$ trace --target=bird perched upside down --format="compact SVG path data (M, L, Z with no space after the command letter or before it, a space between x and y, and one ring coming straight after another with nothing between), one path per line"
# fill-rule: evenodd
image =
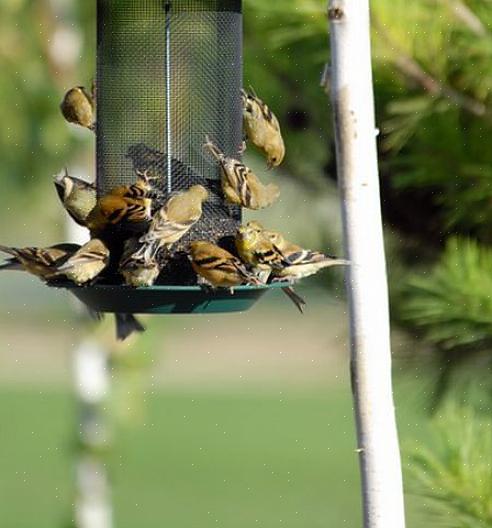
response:
M208 192L202 185L194 185L186 191L177 194L171 197L161 209L155 214L147 233L142 236L139 241L143 245L140 254L145 256L146 261L154 259L158 251L162 248L168 248L181 239L193 226L202 217L202 206L208 197Z
M89 93L82 85L71 89L66 93L60 107L62 113L65 119L70 123L95 131L95 108L94 93Z
M196 241L191 243L191 252L190 254L193 270L201 277L214 287L228 288L233 292L234 287L245 284L250 284L259 285L263 284L255 275L249 272L240 260L227 251L215 245L205 241Z
M78 244L60 244L45 248L38 248L34 247L18 248L0 246L0 251L12 256L6 262L0 265L0 270L23 270L45 281L55 278L57 274L58 267L64 264L80 247Z
M66 168L65 171L56 176L54 182L57 193L65 209L73 220L78 224L84 227L87 225L87 218L96 205L97 201L97 195L96 186L93 184L69 175Z
M264 102L255 95L242 90L241 93L242 97L244 129L247 137L253 144L264 152L267 158L268 168L276 167L281 164L285 156L285 145L282 136L279 123L276 117Z
M279 188L274 184L265 185L261 183L257 176L246 166L238 160L224 155L216 145L207 137L204 147L210 152L219 163L221 167L222 176L221 181L223 191L227 201L232 204L255 210L267 207L273 204L278 198L280 194Z

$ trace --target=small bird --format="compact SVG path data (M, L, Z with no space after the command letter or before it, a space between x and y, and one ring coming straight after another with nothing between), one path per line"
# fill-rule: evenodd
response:
M234 287L244 284L262 285L263 283L253 274L249 272L240 260L227 251L217 246L206 241L195 241L190 244L191 251L190 255L193 269L199 276L203 278L214 287L229 288L233 292Z
M276 280L286 280L290 282L296 281L314 274L322 269L334 266L346 265L350 265L350 261L303 248L286 240L284 236L278 232L264 229L260 222L252 221L247 224L252 231L262 232L266 238L270 240L274 249L282 256L281 266L276 266L272 274Z
M130 185L124 185L113 188L108 194L115 196L137 200L141 199L150 198L157 190L155 187L153 182L159 178L159 176L152 173L148 169L144 171L135 170L136 178L136 182Z
M246 166L238 160L224 155L216 145L207 137L204 147L208 149L221 166L222 175L221 182L223 191L227 201L236 205L255 210L267 207L273 204L278 198L280 194L279 188L274 184L265 185L261 183L257 176Z
M134 287L148 287L153 285L159 276L161 269L157 256L152 255L148 258L144 258L147 252L145 247L141 250L145 244L141 244L136 237L126 240L123 254L119 266L119 271L125 280L125 284Z
M69 175L66 168L65 171L56 176L54 182L57 193L64 207L72 219L81 226L86 227L87 218L96 205L97 201L97 195L96 186L93 184Z
M60 107L62 113L65 119L69 122L89 129L93 131L95 130L95 104L93 94L90 94L82 85L71 89L66 93Z
M264 234L262 226L258 223L253 221L244 226L239 227L235 240L236 248L241 259L252 268L255 273L266 283L270 275L277 270L282 270L286 264L281 253ZM304 313L304 307L306 303L303 298L298 295L291 286L286 286L281 289L292 301L301 313Z
M242 98L244 127L247 138L257 147L263 151L266 155L268 168L276 167L281 164L285 156L285 145L282 136L278 120L265 103L255 95L242 90L241 93Z
M154 258L158 251L162 248L168 248L181 239L193 226L202 217L202 204L208 199L208 192L202 185L194 185L184 192L179 193L171 197L163 207L156 213L146 234L142 236L139 241L143 245L139 254L144 254L146 261Z
M108 266L109 262L110 254L109 250L101 240L97 239L92 239L75 252L66 262L57 268L56 275L58 276L62 275L66 277L71 281L80 286L84 285L92 281Z
M87 217L87 226L90 230L93 238L107 238L107 232L114 233L114 229L136 233L142 233L147 229L152 218L153 188L153 178L146 172L136 172L137 180L133 185L118 186L99 198L94 208Z
M26 271L45 281L53 279L57 274L57 270L59 266L64 264L74 253L80 249L80 246L76 244L58 244L53 246L45 248L28 247L24 248L17 248L0 246L0 251L12 256L6 262L0 265L0 270L21 270Z

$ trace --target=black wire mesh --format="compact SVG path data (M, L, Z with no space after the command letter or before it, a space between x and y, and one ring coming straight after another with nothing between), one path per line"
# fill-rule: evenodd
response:
M198 182L209 189L210 197L205 205L202 219L176 249L181 251L192 238L214 240L234 233L241 218L240 208L225 205L220 186L220 172L218 166L203 150L206 135L210 136L226 154L236 156L242 142L242 124L240 90L242 79L242 21L240 0L98 0L97 132L97 179L99 192L104 193L119 185L134 183L136 170L148 170L159 176L160 186L166 193L183 190Z

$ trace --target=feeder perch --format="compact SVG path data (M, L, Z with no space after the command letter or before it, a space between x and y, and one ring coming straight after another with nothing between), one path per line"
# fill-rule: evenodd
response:
M203 150L206 135L210 136L225 154L237 157L242 143L242 110L240 92L242 82L242 0L97 0L97 86L96 91L97 125L96 130L97 186L99 196L120 185L132 184L135 180L135 171L150 171L157 176L162 190L167 194L187 189L198 182L209 190L209 199L204 205L202 218L194 227L173 249L173 254L157 286L135 289L126 286L100 284L84 287L63 283L65 287L91 308L103 312L144 313L181 313L242 311L250 307L270 286L245 286L236 288L233 296L227 291L207 291L196 284L196 279L185 254L191 240L230 241L241 221L241 208L225 204L220 185L220 168Z

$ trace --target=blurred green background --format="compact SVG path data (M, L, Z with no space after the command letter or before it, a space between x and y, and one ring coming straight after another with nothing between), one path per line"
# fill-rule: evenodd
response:
M49 290L23 273L4 273L0 278L0 525L19 528L74 527L75 462L88 448L77 439L83 418L73 382L74 355L81 340L94 333L110 349L112 390L99 411L112 434L97 456L111 480L115 527L262 526L359 526L361 521L357 458L349 380L346 312L341 271L326 273L298 288L310 303L303 318L275 292L245 315L151 318L145 321L150 329L141 340L115 346L110 321L96 327L78 316L66 294ZM409 526L483 527L492 525L492 430L490 426L492 315L492 254L489 247L492 229L492 13L490 0L379 0L372 2L373 58L382 195L392 304L396 407L403 452ZM57 108L65 90L76 84L90 84L95 68L95 2L68 0L3 0L0 6L0 185L1 244L46 245L66 238L67 220L57 201L50 177L67 165L75 176L94 178L94 148L92 135L64 123ZM255 216L307 247L342 254L330 106L319 80L329 53L325 0L245 0L245 86L251 85L279 116L288 148L286 162L272 177L282 186L282 200L273 208ZM248 162L261 173L261 161L249 153Z

